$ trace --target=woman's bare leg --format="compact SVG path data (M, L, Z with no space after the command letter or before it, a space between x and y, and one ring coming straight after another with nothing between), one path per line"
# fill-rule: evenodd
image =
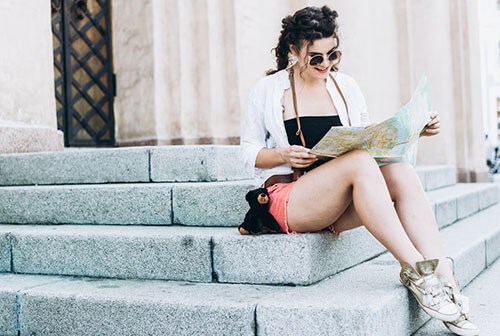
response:
M435 258L441 260L435 273L444 277L456 287L451 268L448 261L445 257L443 250L443 245L440 236L434 213L414 168L410 165L403 163L397 163L382 167L381 170L400 220L408 236L415 247L426 258L431 259Z
M386 184L380 169L369 153L361 150L355 150L324 164L301 177L295 184L290 193L287 210L288 224L291 230L302 232L318 231L337 221L346 210L352 202L359 219L372 234L378 240L390 251L397 260L404 261L413 265L424 258L421 255L412 243L402 226L391 200Z
M346 210L333 224L336 232L341 232L346 231L357 228L363 225L358 216L354 207L353 201L352 201Z

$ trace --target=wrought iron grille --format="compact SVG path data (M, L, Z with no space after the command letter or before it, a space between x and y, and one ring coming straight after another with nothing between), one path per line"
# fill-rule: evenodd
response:
M115 142L113 103L115 92L115 79L112 66L110 4L110 0L52 0L52 23L54 54L55 88L58 128L65 133L65 146L112 146Z

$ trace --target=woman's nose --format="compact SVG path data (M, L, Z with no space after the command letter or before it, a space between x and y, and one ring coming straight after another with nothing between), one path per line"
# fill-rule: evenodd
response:
M323 62L321 63L322 67L326 68L327 67L331 64L331 63L328 58L329 57L323 57Z

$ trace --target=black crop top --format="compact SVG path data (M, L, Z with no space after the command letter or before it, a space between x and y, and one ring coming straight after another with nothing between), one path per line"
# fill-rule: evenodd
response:
M324 135L329 131L332 126L342 126L339 116L335 115L336 116L304 116L300 117L301 127L305 140L307 148L311 148L315 146ZM296 133L298 129L297 125L297 121L294 117L294 119L285 120L284 122L289 144L292 145L302 145L300 138Z
M324 135L329 131L332 126L343 126L338 115L333 116L304 116L300 117L301 127L303 133L307 148L311 148L315 146ZM284 122L288 140L290 145L298 145L302 146L300 136L296 134L297 130L298 130L296 117L292 119L286 120ZM323 161L319 161L314 164L304 170L308 171L320 165Z

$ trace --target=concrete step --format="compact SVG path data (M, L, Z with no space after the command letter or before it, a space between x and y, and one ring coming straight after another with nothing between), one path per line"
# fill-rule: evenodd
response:
M220 284L198 284L179 282L96 279L4 274L0 276L0 334L9 335L83 335L287 335L293 336L324 335L383 335L394 336L407 335L415 331L429 319L417 306L415 300L398 282L398 265L389 257L385 255L352 268L314 285L303 287ZM447 244L448 253L453 257L458 269L466 268L457 274L464 285L497 259L500 253L500 228L497 220L500 215L500 206L495 206L443 230L443 238ZM344 254L353 252L347 249Z
M245 193L254 187L251 181L235 181L199 183L147 183L48 186L22 186L0 187L0 223L41 224L129 224L162 225L176 224L195 226L238 226L242 221L248 209L248 205L244 198ZM435 207L440 225L447 225L456 220L497 202L500 197L497 186L491 183L482 184L459 184L429 192L429 196Z
M487 208L496 203L500 200L500 189L498 184L490 183L465 183L463 184L458 184L445 188L428 192L429 199L433 205L437 222L440 228L445 227L457 221L483 209Z
M392 336L409 335L430 319L418 306L415 300L407 290L399 284L398 276L399 266L390 255L386 254L341 273L316 285L307 287L300 287L262 299L257 307L258 336L283 335L383 335ZM444 230L442 236L445 243L447 254L453 258L457 271L457 277L464 286L500 256L500 226L497 219L500 214L499 205L464 220Z
M238 157L238 146L212 145L194 145L192 146L166 146L99 149L67 149L62 152L8 154L0 155L0 185L36 185L73 184L123 183L136 182L198 182L249 179Z
M349 231L336 240L335 236L327 232L317 234L242 236L233 228L174 226L124 226L60 225L56 226L0 225L0 269L23 273L125 278L180 280L207 282L279 284L309 285L380 254L385 250L364 228ZM464 187L459 185L450 188L457 199L462 199L458 189L462 189L466 197L470 197L472 188L477 193L476 199L485 191L478 185ZM440 209L440 203L436 203L436 209ZM351 251L347 256L345 250ZM289 267L291 262L295 267Z
M67 149L61 152L6 154L0 155L0 186L29 185L97 184L106 183L176 182L212 182L251 179L249 175L245 173L238 154L239 146L211 145L193 145L191 146L171 146L95 149ZM432 190L456 183L456 169L451 166L424 166L416 168L426 190Z
M156 182L207 182L251 179L249 175L245 174L238 153L238 146L210 145L194 145L192 146L172 146L90 149L67 149L62 152L56 152L5 154L0 155L0 186L30 185L121 183ZM419 175L426 190L432 190L451 185L456 183L456 169L452 166L423 166L417 168Z
M241 236L235 228L160 227L63 225L59 226L38 226L0 225L0 271L30 274L68 275L131 279L156 279L204 282L267 284L291 284L304 285L311 284L382 253L385 249L363 228L349 232L341 239L335 241L335 236L328 232L320 234ZM348 249L353 250L348 256L342 252Z
M469 316L470 320L479 326L481 335L500 335L500 326L498 322L500 319L500 292L498 289L498 282L500 278L500 260L496 262L480 274L464 291L464 295L468 296L471 300L470 305L470 312ZM431 336L443 334L443 326L442 322L432 319L414 334L414 336Z
M423 186L426 191L429 191L438 189L453 185L457 183L457 171L454 166L444 165L435 165L431 166L417 166L416 169Z
M221 285L178 283L158 281L137 281L94 279L79 279L18 275L0 275L0 335L9 336L26 335L60 336L93 335L124 336L153 335L164 336L221 335L255 335L255 307L261 298L276 291L275 287L240 285Z

